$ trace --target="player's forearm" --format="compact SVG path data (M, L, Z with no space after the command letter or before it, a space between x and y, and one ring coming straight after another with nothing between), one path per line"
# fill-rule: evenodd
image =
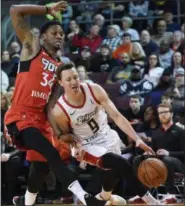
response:
M45 6L31 5L27 4L29 5L12 5L10 9L10 13L13 14L11 13L16 13L16 14L24 16L29 15L44 15L48 13L48 8Z
M48 113L47 114L48 120L50 124L50 125L52 128L54 132L55 136L59 137L61 135L61 131L58 126L53 117L50 110L46 112Z
M115 120L115 122L120 129L129 136L132 140L136 141L140 139L137 135L133 128L126 118L121 115L119 115Z

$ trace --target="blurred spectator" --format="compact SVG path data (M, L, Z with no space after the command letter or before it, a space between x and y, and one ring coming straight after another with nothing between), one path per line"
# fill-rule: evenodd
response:
M70 22L72 17L73 17L73 9L71 5L69 3L65 11L62 12L62 23L64 31L65 32L67 32L69 25Z
M2 52L1 65L1 69L9 76L11 74L13 65L12 65L9 52L7 50L5 50L3 51Z
M76 55L71 56L70 59L75 62L76 67L77 66L81 65L85 67L87 71L90 71L91 67L91 52L89 47L87 46L85 46L81 49L80 56L78 54Z
M173 33L171 32L167 32L167 26L165 21L163 20L159 20L157 23L156 34L152 36L152 39L159 47L162 40L163 42L163 40L169 43L170 44L172 43L173 39Z
M170 47L170 46L169 42L162 40L160 44L160 49L159 58L160 64L164 69L168 68L171 64L172 60L172 57L174 52Z
M62 51L60 50L57 51L57 56L60 60L61 62L65 64L70 62L70 59L68 57L64 56Z
M185 100L184 102L185 96L185 70L182 68L180 68L176 70L175 75L175 84L170 87L166 92L172 93L173 97L173 108L176 109L181 108L179 107L184 107L185 105Z
M67 36L67 41L69 46L69 50L72 52L76 52L77 50L77 48L76 47L72 45L72 41L73 37L77 34L80 36L84 36L84 33L79 26L79 24L78 26L75 20L71 20L69 24L69 30Z
M181 26L181 31L184 35L185 31L185 24L184 22Z
M93 15L98 11L99 7L99 3L94 3L98 0L95 0L92 4L87 2L86 0L81 0L79 6L78 5L77 10L78 10L80 14L81 15L76 17L76 20L78 24L81 23L85 22L86 27L86 31L88 31L90 27L92 20Z
M89 79L87 72L84 66L80 65L77 67L77 71L79 75L80 82L83 83L93 83L93 81Z
M103 0L101 7L102 8L101 12L105 17L107 19L111 17L111 16L116 19L116 18L120 18L124 15L125 5L127 3L124 3L124 6L122 2L118 2L110 3L106 0ZM103 3L104 2L106 3Z
M163 92L167 90L171 85L173 81L173 79L171 74L172 73L167 70L167 69L165 70L164 70L159 82L159 83L155 90L157 91L161 91Z
M74 35L80 33L80 31L79 24L78 26L75 20L71 20L69 24L69 28L70 30L68 34L67 35L67 39L71 41L72 40Z
M107 27L105 25L105 20L104 16L100 14L96 14L93 19L93 21L94 25L98 25L100 28L100 32L99 33L102 38L105 38L107 33Z
M7 93L6 92L9 86L9 79L6 73L2 70L1 71L1 76L0 80L1 90L3 93Z
M159 48L157 44L153 41L152 42L150 34L147 30L143 30L141 33L141 44L147 57L151 55L153 53L157 53L159 50Z
M140 17L147 16L148 12L148 1L144 0L140 0L138 1L130 2L129 5L129 15L131 15L133 17Z
M151 105L149 106L147 106L144 111L144 119L143 123L139 125L136 129L137 133L144 133L139 135L142 139L144 141L149 143L150 142L151 142L152 133L159 128L160 124L157 111L155 107Z
M129 108L126 110L124 111L123 109L121 112L134 127L135 128L141 123L143 122L144 118L144 113L141 101L142 101L140 96L138 95L134 95L130 97L129 104Z
M137 0L139 1L134 1L129 3L129 15L133 17L146 17L148 14L148 8L149 4L147 0ZM135 20L134 24L135 22L134 28L137 28L135 29L140 30L146 27L146 20Z
M120 32L120 36L121 36L125 33L130 33L131 35L131 40L134 41L139 41L140 39L138 32L134 29L130 28L132 26L133 22L132 18L128 17L129 16L124 16L122 19L122 31Z
M142 72L141 70L137 68L133 68L131 72L131 74L130 79L126 80L121 83L120 90L120 95L123 96L128 95L126 96L139 95L143 97L147 94L152 91L154 85L147 80L142 77Z
M119 55L122 53L131 53L132 47L131 39L131 35L128 33L124 33L123 38L122 36L123 41L122 39L122 44L118 47L116 48L112 55L113 55L113 58L118 59L119 59Z
M2 200L4 205L10 205L12 204L12 200L15 194L17 194L18 179L18 175L19 176L24 163L23 162L22 154L20 151L13 147L13 145L8 142L6 138L2 135L1 138L1 175L3 176L2 181Z
M15 41L11 43L10 46L10 55L12 56L16 54L20 54L21 50L21 47L18 42Z
M136 66L141 69L144 68L146 59L146 56L144 51L140 43L138 42L133 42L132 45L131 56L132 64Z
M112 58L112 54L111 50L107 44L102 44L100 47L100 53L98 53L92 57L91 71L94 72L111 72L114 67L119 65L117 61L116 60Z
M4 130L4 116L6 112L7 111L9 106L8 101L6 94L5 94L1 92L1 131L3 134Z
M161 97L161 104L165 104L171 107L172 107L172 104L173 100L171 92L169 93L170 92L165 92Z
M172 12L168 11L169 12L165 12L163 15L164 21L166 22L167 26L167 30L165 30L169 32L173 32L179 30L180 30L180 25L177 23L173 21L173 16Z
M184 34L180 31L175 31L173 35L173 42L171 46L171 47L174 51L178 51L182 54L183 54L183 50L185 45L184 40Z
M122 53L122 55L121 53L119 57L120 65L121 66L117 66L113 68L111 73L109 75L107 83L120 83L124 81L125 79L129 79L130 77L133 66L134 65L130 64L130 57L128 53Z
M113 52L121 43L121 38L119 36L120 29L118 25L110 25L109 27L108 25L107 37L103 40L102 44L107 44Z
M40 36L40 31L37 27L33 27L31 30L34 35L39 38Z
M159 58L157 54L151 54L149 57L148 64L144 72L145 74L144 78L146 79L153 84L154 88L159 84L159 82L164 70L164 68L160 67Z
M176 125L180 127L185 130L185 108L182 108L182 109L179 114L179 118L177 122L176 121Z
M90 31L88 35L86 36L81 36L79 33L74 35L72 41L72 45L81 49L85 46L88 46L91 50L92 53L96 52L96 51L99 47L102 42L102 38L99 36L99 32L100 30L99 26L95 25L91 25L93 26L90 29Z
M174 52L174 53L172 57L172 62L170 66L165 70L165 72L169 72L172 76L174 76L177 70L177 69L182 68L183 68L182 61L182 56L180 52Z

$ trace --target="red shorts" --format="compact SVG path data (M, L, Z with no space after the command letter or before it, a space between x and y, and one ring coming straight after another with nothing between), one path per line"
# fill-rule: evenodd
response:
M19 131L20 131L27 128L32 127L39 129L42 135L49 140L52 144L58 151L60 155L63 160L69 160L71 154L69 145L65 143L54 138L54 134L52 129L50 126L46 116L44 112L40 113L38 113L31 111L27 111L12 113L11 109L9 110L5 116L5 124L10 124L8 123L16 122L16 125ZM14 142L18 148L25 151L26 149L27 153L26 158L30 161L39 161L46 162L47 160L39 153L33 150L27 150L27 148L24 148L20 146L18 142ZM37 137L32 137L35 138Z

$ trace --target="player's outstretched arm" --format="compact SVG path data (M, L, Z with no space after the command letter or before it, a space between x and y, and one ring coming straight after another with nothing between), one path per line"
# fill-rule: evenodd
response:
M154 153L152 149L149 147L139 138L129 122L128 121L117 109L113 103L109 98L107 94L104 89L100 86L96 84L94 84L93 86L92 84L92 89L96 98L100 103L108 114L114 121L119 128L131 138L136 142L136 146L138 146L145 150L145 151L149 151L153 153Z
M25 19L25 16L30 15L42 15L51 14L52 16L56 16L56 12L65 10L67 6L67 4L65 1L61 1L49 8L45 6L31 5L12 5L10 9L10 14L12 21L13 26L19 39L23 45L31 48L32 46L33 41L37 38L32 34L30 27L28 23Z

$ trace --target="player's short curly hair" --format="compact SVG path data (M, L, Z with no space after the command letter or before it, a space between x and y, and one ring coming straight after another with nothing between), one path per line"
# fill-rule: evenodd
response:
M54 25L59 25L63 30L61 23L57 21L53 20L54 21L49 21L42 25L42 27L40 29L40 36L46 32L50 27Z

